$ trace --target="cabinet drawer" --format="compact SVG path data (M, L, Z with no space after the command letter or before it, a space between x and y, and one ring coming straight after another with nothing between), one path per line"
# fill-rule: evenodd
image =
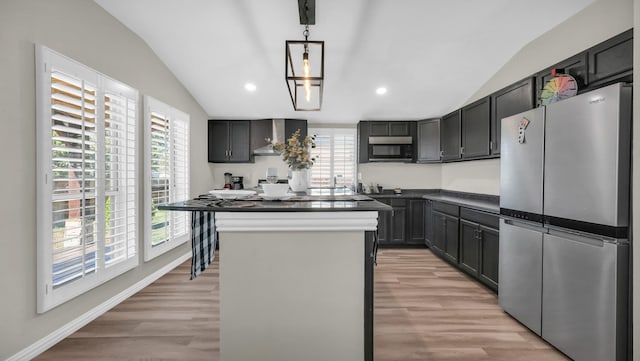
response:
M471 221L493 228L498 229L499 227L499 217L495 215L489 213L483 212L461 207L460 212L460 218Z
M434 201L433 204L433 209L437 211L457 217L458 217L459 213L459 206L446 203L445 203Z

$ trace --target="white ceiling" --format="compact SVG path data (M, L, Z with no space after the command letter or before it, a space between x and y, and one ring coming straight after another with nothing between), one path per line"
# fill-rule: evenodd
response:
M411 120L440 116L459 107L519 50L529 42L590 4L591 0L316 0L316 25L310 27L310 40L325 40L325 80L322 110L315 112L297 112L293 110L284 76L285 40L301 40L303 28L299 23L297 0L94 0L102 7L144 40L190 92L211 118L303 118L315 123L354 123L362 119ZM256 84L258 90L250 94L243 86L249 82ZM385 85L389 91L383 96L376 95L375 89Z

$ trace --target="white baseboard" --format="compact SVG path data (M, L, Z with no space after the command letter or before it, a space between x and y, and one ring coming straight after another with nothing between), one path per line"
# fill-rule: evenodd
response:
M70 335L133 295L149 285L190 258L192 252L188 252L128 288L75 319L29 346L5 360L6 361L18 361L31 360Z

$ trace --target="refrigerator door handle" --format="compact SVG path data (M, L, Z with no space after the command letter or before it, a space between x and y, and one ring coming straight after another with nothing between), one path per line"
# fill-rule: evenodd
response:
M508 225L520 227L536 231L544 233L548 233L548 228L538 223L535 223L524 221L513 219L502 216L501 215L501 219L505 222L504 223Z

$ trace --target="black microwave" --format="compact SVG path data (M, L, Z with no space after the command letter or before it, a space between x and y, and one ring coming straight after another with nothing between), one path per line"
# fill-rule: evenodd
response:
M411 136L372 136L368 138L368 153L370 162L374 162L378 161L382 162L386 161L391 162L409 162L413 160L413 140Z

